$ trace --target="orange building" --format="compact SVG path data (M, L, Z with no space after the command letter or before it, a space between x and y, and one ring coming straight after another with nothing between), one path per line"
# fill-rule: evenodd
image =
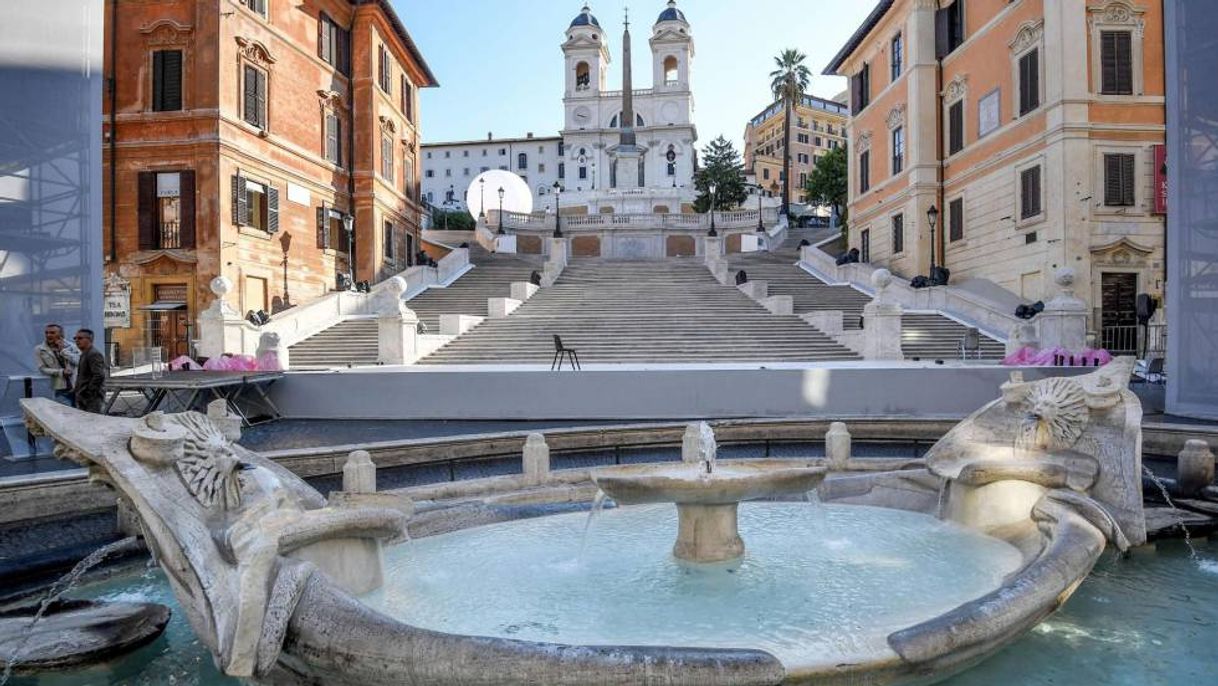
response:
M351 274L355 281L383 279L413 264L420 226L417 89L438 84L388 0L119 0L107 3L105 66L110 85L104 101L103 161L107 282L125 281L130 290L131 327L114 329L113 336L125 350L142 345L162 345L169 357L189 353L197 315L212 302L209 281L220 274L232 280L240 311L278 312L316 298L337 287L339 274ZM344 218L352 217L352 241L348 241Z
M794 109L795 121L791 129L791 158L792 182L790 191L792 202L807 203L806 183L811 172L824 154L845 144L845 131L848 114L844 103L805 94ZM755 175L757 184L773 195L781 195L783 167L785 109L784 102L780 100L771 104L751 119L745 128L743 162L744 168Z
M1165 84L1162 0L882 0L824 72L851 78L850 167L850 242L867 260L907 277L928 273L932 263L950 268L952 283L985 278L1030 301L1052 297L1054 271L1071 266L1076 274L1076 294L1091 305L1091 328L1107 348L1129 351L1136 339L1135 298L1139 292L1162 298L1164 283L1164 208L1158 200L1159 155L1165 140ZM928 212L933 205L940 212L932 244Z

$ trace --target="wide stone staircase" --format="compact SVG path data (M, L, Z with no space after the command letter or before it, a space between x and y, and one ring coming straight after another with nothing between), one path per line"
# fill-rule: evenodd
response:
M553 335L560 335L565 346L577 350L582 363L681 363L811 361L859 359L855 354L794 316L775 316L737 290L717 283L700 260L690 259L639 262L617 261L577 261L569 265L554 286L541 290L507 318L490 320L421 360L419 364L549 364L554 356Z
M539 261L512 255L492 254L474 244L470 248L470 260L475 266L446 287L427 289L406 303L424 324L427 333L440 334L439 319L441 314L461 314L486 317L488 297L509 297L511 282L528 281L532 272L541 268ZM362 317L343 321L290 347L289 357L292 367L335 367L375 365L378 360L377 323L375 317Z
M729 263L732 276L742 268L750 280L768 282L768 295L791 295L793 302L793 310L796 315L817 311L840 310L844 315L844 328L860 329L864 306L871 300L870 296L849 286L827 284L798 266L798 236L793 235L777 251L732 255ZM907 313L902 316L902 350L906 359L960 359L960 341L969 328L948 317L935 313ZM1001 360L1005 353L1005 345L983 333L980 338L980 359L991 361Z

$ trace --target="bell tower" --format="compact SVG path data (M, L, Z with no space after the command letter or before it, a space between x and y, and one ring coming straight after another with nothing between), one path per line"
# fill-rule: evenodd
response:
M656 91L690 91L690 72L694 49L693 39L690 26L681 10L677 8L676 0L669 0L666 8L659 16L653 27L650 43L653 57L653 84Z
M586 4L569 26L566 33L566 40L562 46L565 62L565 98L596 95L605 89L607 73L610 57L605 36L598 21Z

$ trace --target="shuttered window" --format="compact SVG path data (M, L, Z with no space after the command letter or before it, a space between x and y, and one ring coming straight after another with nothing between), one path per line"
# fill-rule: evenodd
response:
M246 65L243 70L243 107L242 118L248 123L254 126L265 129L267 125L267 77L265 73L255 67Z
M891 218L892 224L892 249L894 254L898 254L904 251L903 220L903 215L897 215Z
M890 52L891 76L891 81L897 81L903 70L903 37L901 33L897 33L891 41Z
M392 94L392 71L390 57L390 53L383 44L378 47L378 84L382 91L388 94Z
M1040 106L1039 61L1039 52L1037 48L1020 57L1018 62L1019 78L1019 110L1020 116L1025 115Z
M1101 67L1101 93L1106 94L1127 95L1133 93L1132 35L1129 31L1102 31L1100 35Z
M405 75L400 76L401 104L401 108L407 119L410 123L415 123L413 101L413 88Z
M350 76L350 33L332 20L324 11L319 17L318 54L325 61L333 66L341 73Z
M1021 208L1020 215L1021 219L1027 219L1041 215L1041 166L1036 166L1020 171L1020 198Z
M1135 206L1135 154L1104 154L1104 168L1105 206Z
M153 73L152 106L153 111L177 111L182 109L182 61L183 53L179 50L159 50L153 52Z
M870 230L863 230L860 235L860 260L865 263L870 262Z
M325 158L332 163L336 165L342 165L341 123L336 114L331 113L327 113L324 118L324 143L323 150Z
M274 186L249 180L239 174L232 176L232 213L234 225L248 226L275 234L279 229L279 192Z
M140 250L177 249L196 249L195 198L195 177L193 169L175 172L139 172L137 182L138 245Z
M936 10L935 19L935 42L936 58L942 59L957 49L964 41L965 35L964 8L965 0L957 0L946 8Z
M958 198L949 202L948 222L949 240L953 242L963 239L964 226L963 199Z
M948 112L948 125L949 155L954 154L962 150L964 146L964 104L962 100L950 105Z
M381 175L391 182L395 179L394 170L394 158L393 143L391 138L387 136L382 136L381 143Z
M384 222L383 251L384 259L394 260L394 231L393 224L389 222Z
M859 156L859 192L864 193L868 191L870 186L869 167L869 162L870 156L869 151L864 151Z
M892 149L892 174L895 175L900 173L903 169L903 165L905 146L905 139L903 127L898 127L893 130L891 135Z

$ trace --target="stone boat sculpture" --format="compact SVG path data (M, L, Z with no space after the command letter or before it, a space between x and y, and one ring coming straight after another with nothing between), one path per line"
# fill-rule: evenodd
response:
M1121 359L1088 375L1024 383L1017 373L1002 389L1002 397L965 419L930 450L924 468L876 473L862 467L831 475L818 487L822 500L915 510L952 520L1014 544L1023 554L1023 564L987 595L889 634L884 649L849 664L785 664L769 652L753 649L567 645L449 634L416 628L371 610L354 596L381 585L381 545L404 537L407 514L384 498L332 497L329 502L292 473L234 443L240 424L219 406L203 414L155 415L139 420L90 416L43 399L23 400L28 427L55 440L57 455L87 466L93 477L115 487L139 516L146 540L194 628L224 672L253 683L383 685L638 684L691 685L854 684L927 683L973 665L1024 633L1063 603L1086 576L1109 542L1122 548L1145 541L1140 488L1140 404L1125 387L1133 360Z

